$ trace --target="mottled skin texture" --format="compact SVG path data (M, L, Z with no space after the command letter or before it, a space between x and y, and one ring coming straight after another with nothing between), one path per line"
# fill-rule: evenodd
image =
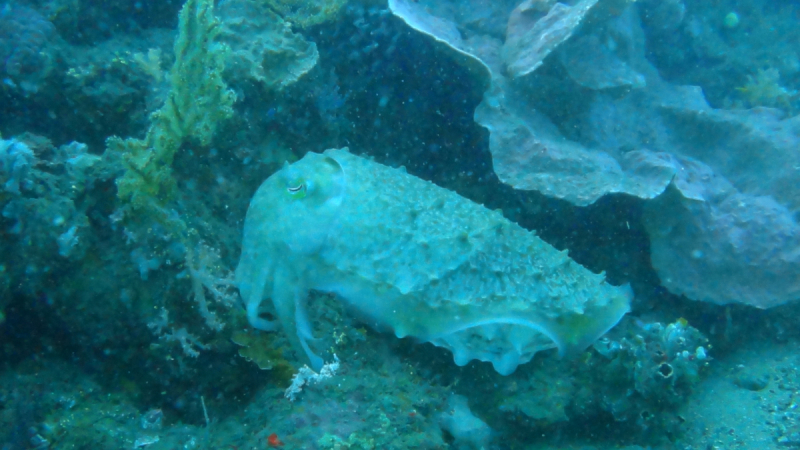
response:
M320 369L322 361L306 344L312 337L305 304L309 289L335 293L357 316L376 329L393 331L398 337L410 336L451 349L459 366L475 359L491 362L500 374L509 374L540 350L555 347L563 354L581 351L618 322L629 309L630 289L605 284L603 275L593 274L531 233L501 216L452 192L398 170L358 157L343 149L307 154L302 160L279 171L263 183L252 200L245 222L242 256L235 275L253 327L273 331L278 325L259 317L258 311L263 298L272 298L281 325L301 354L307 355L314 369Z

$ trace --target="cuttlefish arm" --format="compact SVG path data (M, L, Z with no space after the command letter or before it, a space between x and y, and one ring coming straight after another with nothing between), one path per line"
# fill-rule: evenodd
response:
M310 362L310 366L313 370L319 371L325 362L310 349L308 342L314 340L309 319L307 313L307 302L309 290L287 269L283 267L277 267L274 274L273 283L272 300L282 327L297 354L307 356Z
M277 321L268 320L260 317L259 310L264 294L269 276L269 269L265 267L260 270L254 282L248 286L247 293L249 294L245 300L245 304L248 322L255 328L264 331L274 331L278 329L278 325ZM240 290L242 288L240 282Z

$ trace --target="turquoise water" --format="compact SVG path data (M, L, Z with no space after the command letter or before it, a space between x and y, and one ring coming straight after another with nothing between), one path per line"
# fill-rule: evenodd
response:
M793 1L609 0L236 0L140 1L21 0L0 3L0 437L1 449L618 449L792 448L800 445L797 301L800 296L800 93L800 7Z

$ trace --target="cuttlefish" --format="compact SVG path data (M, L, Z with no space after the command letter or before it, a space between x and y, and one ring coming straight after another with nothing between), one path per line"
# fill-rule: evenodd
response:
M335 294L359 319L378 330L389 330L400 338L408 336L449 349L460 366L474 359L491 362L498 373L508 375L539 351L556 347L561 355L579 353L614 326L628 310L632 295L629 286L616 287L606 283L604 275L591 272L534 234L494 212L455 193L397 169L351 154L347 149L331 149L322 154L310 153L292 165L287 164L263 183L253 197L246 215L241 258L235 276L252 327L268 331L283 329L300 355L305 356L313 369L318 371L324 362L309 346L313 329L307 314L307 299L310 289ZM259 307L267 297L273 302L278 320L270 321L260 315Z

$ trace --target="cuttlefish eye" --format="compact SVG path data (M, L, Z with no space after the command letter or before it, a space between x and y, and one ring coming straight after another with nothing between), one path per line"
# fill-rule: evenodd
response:
M294 197L301 198L305 196L306 192L306 185L303 181L298 183L287 186L287 191L290 195Z

